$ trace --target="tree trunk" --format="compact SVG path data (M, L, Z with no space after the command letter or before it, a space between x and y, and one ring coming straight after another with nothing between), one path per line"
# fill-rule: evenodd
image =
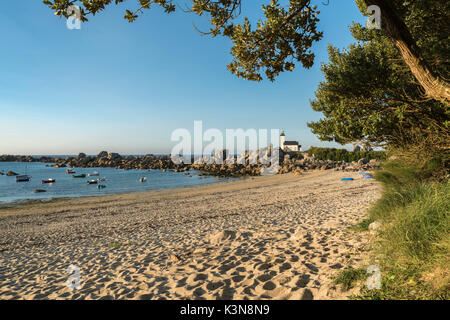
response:
M427 96L436 100L449 104L450 102L450 87L448 83L433 73L431 69L425 60L420 50L405 24L386 0L365 0L366 5L377 5L381 11L381 21L382 27L388 34L392 38L402 57L419 83L424 89Z

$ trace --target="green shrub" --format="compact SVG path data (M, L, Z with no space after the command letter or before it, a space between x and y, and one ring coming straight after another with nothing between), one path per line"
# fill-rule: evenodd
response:
M379 237L377 250L382 276L383 285L381 290L364 290L361 297L375 299L448 299L450 278L448 267L449 258L450 204L450 182L436 179L433 173L440 169L441 161L428 161L421 167L407 166L404 161L397 160L384 164L383 171L376 172L375 176L377 180L382 182L384 188L382 196L369 211L369 221L381 221L383 227Z
M373 222L374 222L373 218L368 218L363 220L357 224L350 227L350 230L359 231L357 232L365 231L369 230L369 225Z
M354 152L345 150L347 149L325 148L315 147L311 147L306 153L311 156L314 154L317 159L322 160L344 161L347 162L357 161L363 158L369 159L384 160L386 157L386 153L383 151L372 151L366 152L362 151Z
M354 287L355 283L356 282L364 280L367 276L366 270L362 269L355 269L350 267L341 271L338 275L333 281L334 284L338 284L342 285L343 290L347 291L348 290Z

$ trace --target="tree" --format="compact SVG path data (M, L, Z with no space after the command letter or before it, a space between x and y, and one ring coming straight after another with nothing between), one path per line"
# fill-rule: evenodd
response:
M246 17L242 24L234 24L234 20L238 17L241 11L241 0L192 0L192 7L188 10L200 15L208 15L212 26L208 34L215 36L220 34L230 38L233 42L232 52L233 60L227 67L234 74L245 79L258 81L262 80L261 69L272 82L280 72L294 70L296 62L300 62L305 68L312 67L314 60L314 54L310 50L313 43L320 40L323 35L317 28L319 10L312 5L310 0L290 0L288 8L284 9L277 0L271 0L269 4L261 6L265 16L265 20L257 22L255 29ZM424 90L428 97L448 103L450 102L450 85L432 69L414 40L408 28L397 12L398 6L393 4L386 0L355 0L360 7L375 5L380 7L382 15L383 27L386 33L393 41L400 52L403 59ZM125 0L43 0L57 15L67 17L73 14L72 5L81 3L81 20L86 21L89 14L95 15L109 5L123 2ZM168 13L175 11L174 0L137 0L138 8L134 11L126 10L125 17L130 22L134 21L144 9L148 9L153 5L159 5ZM416 0L420 5L425 6L430 2L439 2L435 0ZM406 2L407 6L413 4Z
M420 84L425 90L427 96L446 103L450 103L450 87L448 83L436 75L423 55L420 48L417 45L404 21L400 18L393 4L386 0L363 0L367 6L374 5L379 6L381 13L383 28L387 34L393 41L400 53L404 61L409 67L412 73ZM429 6L434 5L436 1L416 1L421 5L425 5ZM445 4L448 13L448 2L444 1L439 1L438 5ZM410 6L415 4L407 3ZM361 0L358 4L361 5ZM447 13L444 10L443 14Z
M322 65L325 81L321 82L316 93L316 98L311 103L312 109L324 113L324 119L307 124L322 140L346 143L357 141L368 142L377 145L403 146L410 145L419 136L426 137L431 135L442 137L441 142L443 147L448 146L449 137L450 111L447 104L431 99L423 99L421 88L401 58L401 55L389 37L374 30L369 30L355 23L351 28L351 32L358 42L341 51L329 45L329 63ZM428 60L438 64L437 71L446 74L449 65L441 60L450 54L445 50L449 45L441 40L447 38L447 31L434 25L444 24L448 17L441 14L442 6L437 5L432 9L428 9L427 14L423 14L422 8L413 5L401 13L408 25L424 48L423 54Z

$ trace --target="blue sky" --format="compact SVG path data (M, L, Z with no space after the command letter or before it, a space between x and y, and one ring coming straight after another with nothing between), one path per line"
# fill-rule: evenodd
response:
M67 30L65 20L57 17L40 1L9 1L2 5L0 16L0 33L2 41L0 56L0 154L74 154L81 152L95 154L102 150L127 154L168 153L175 142L170 141L171 132L179 127L193 130L193 120L202 120L204 130L209 128L284 129L288 140L299 140L303 146L339 146L332 143L320 142L310 131L306 123L320 118L321 114L313 111L308 104L323 77L319 65L327 60L326 48L329 43L342 48L354 41L347 27L353 21L364 22L365 18L359 12L353 0L330 0L328 7L316 0L321 12L319 29L324 31L324 39L313 47L316 57L314 68L307 70L298 65L295 71L283 74L273 83L267 80L257 83L239 79L225 69L231 58L229 53L231 45L228 39L220 37L213 38L199 35L192 26L193 21L201 29L207 27L206 19L179 11L169 16L156 7L148 11L131 25L123 19L125 9L135 7L135 1L130 0L121 5L108 8L103 14L93 17L78 30ZM242 12L251 17L259 16L261 1L246 1Z

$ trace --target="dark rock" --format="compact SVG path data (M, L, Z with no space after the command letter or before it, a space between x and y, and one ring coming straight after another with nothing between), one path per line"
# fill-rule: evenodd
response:
M97 156L97 158L101 158L106 157L108 156L108 152L106 151L101 151Z
M123 158L117 153L109 153L107 157L108 159L113 160L117 160Z
M365 158L363 158L358 161L358 165L361 165L359 166L369 163L369 160Z

